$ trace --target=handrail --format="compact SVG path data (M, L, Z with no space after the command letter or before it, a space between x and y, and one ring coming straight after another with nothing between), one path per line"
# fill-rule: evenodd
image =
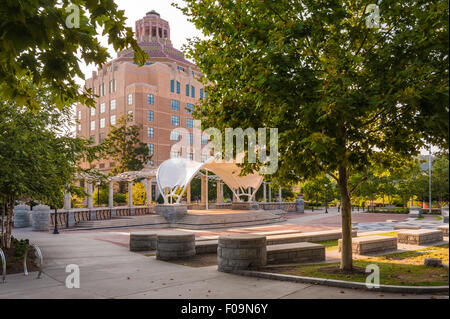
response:
M2 263L2 283L5 283L6 281L6 259L3 251L0 247L0 255Z
M27 265L26 266L28 251L30 247L34 248L38 255L39 259L39 272L37 278L38 279L40 279L42 273L43 257L40 249L37 245L33 244L29 244L31 245L26 249L24 259L24 272L25 276L28 276Z

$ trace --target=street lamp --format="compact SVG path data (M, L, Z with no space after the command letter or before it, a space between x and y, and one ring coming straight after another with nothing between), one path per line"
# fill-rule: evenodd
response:
M325 213L328 213L328 201L327 197L328 187L328 183L325 183L326 190L325 195L326 208Z
M53 234L59 234L57 223L58 218L56 217L58 217L57 214L57 208L55 208L54 221L54 227Z

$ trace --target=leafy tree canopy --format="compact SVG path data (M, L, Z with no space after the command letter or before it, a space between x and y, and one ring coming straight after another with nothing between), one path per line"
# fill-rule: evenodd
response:
M90 106L94 106L94 96L90 90L82 91L75 81L76 75L84 80L84 75L80 68L80 62L83 61L87 64L93 63L100 67L110 57L105 47L101 46L99 39L98 28L104 29L101 35L108 36L109 43L118 51L131 46L134 50L135 63L145 64L146 54L140 48L133 37L132 29L125 26L126 18L123 10L118 10L114 0L3 0L0 5L0 94L4 99L15 103L19 106L26 106L33 111L40 108L37 97L39 90L44 87L48 89L51 103L61 109L65 106L78 102Z

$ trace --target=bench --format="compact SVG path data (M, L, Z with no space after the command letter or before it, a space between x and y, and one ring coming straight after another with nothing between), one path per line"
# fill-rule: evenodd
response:
M437 227L437 229L443 232L443 236L448 237L449 237L449 225L445 225Z
M322 245L313 243L305 242L299 243L293 243L287 244L273 245L267 246L267 264L283 264L303 262L314 262L325 261L325 247Z
M407 230L398 232L398 241L399 243L415 245L419 245L443 241L443 231L441 230L419 229L421 230Z
M341 238L342 234L340 230L329 230L325 231L309 232L304 233L284 234L269 236L266 237L267 245L275 245L295 243L306 242L317 242L329 240L335 240ZM195 244L196 246L196 253L199 254L213 253L217 251L218 244L218 240L205 240L199 241L197 240ZM352 232L352 236L356 237L358 231L354 230Z
M362 255L370 253L375 253L384 251L388 251L397 250L397 238L393 237L385 236L363 236L365 237L352 238L352 252L355 254ZM342 239L338 240L339 251L343 250L342 249Z
M327 230L325 231L307 232L298 234L276 235L267 237L267 244L270 245L283 244L303 242L316 242L334 240L342 238L342 230ZM352 230L352 237L357 237L357 230Z
M409 229L421 229L421 226L405 225L404 226L398 225L399 226L395 226L394 229L394 230Z

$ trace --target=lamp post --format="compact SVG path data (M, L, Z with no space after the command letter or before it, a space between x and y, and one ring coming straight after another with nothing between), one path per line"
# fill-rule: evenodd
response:
M55 208L54 221L54 227L53 234L59 234L57 223L57 208Z
M325 212L327 215L328 211L328 202L327 195L328 187L328 183L325 183L326 190L325 195L326 208Z

